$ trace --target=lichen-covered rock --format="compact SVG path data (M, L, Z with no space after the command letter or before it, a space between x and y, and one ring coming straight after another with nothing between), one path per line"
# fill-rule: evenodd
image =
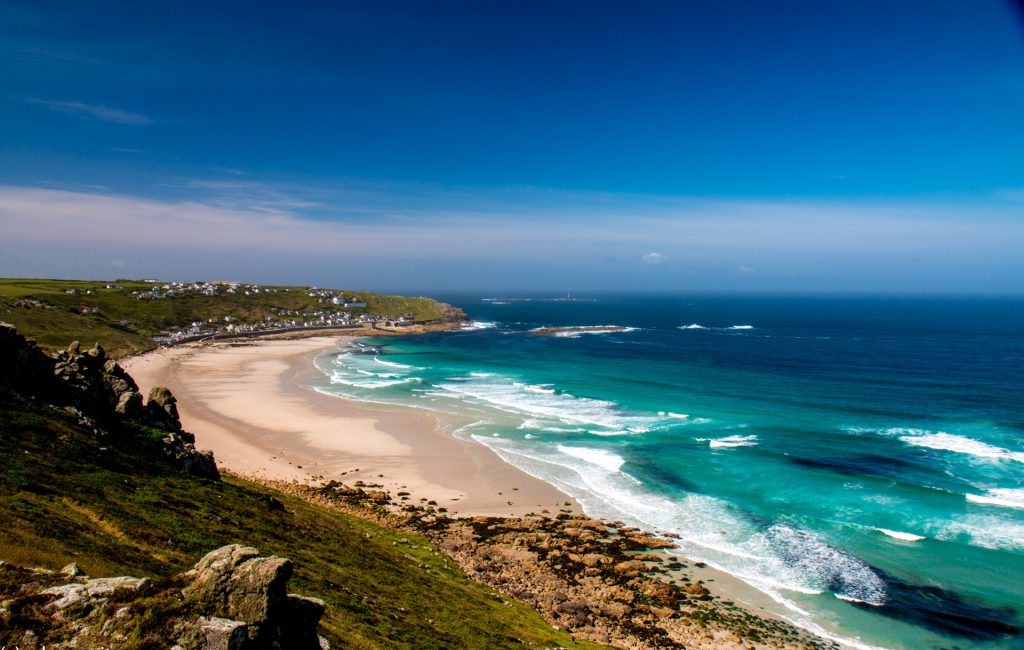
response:
M78 568L69 564L62 573L38 569L23 569L0 563L7 589L19 578L22 585L13 595L9 590L0 604L0 621L14 626L0 631L6 641L23 640L21 647L66 650L77 648L124 648L142 627L146 629L146 647L163 647L187 650L327 650L330 645L316 633L325 608L323 600L286 593L292 567L290 560L274 556L261 557L256 549L232 544L207 554L191 570L153 586L148 578L129 577L97 578L70 575ZM10 610L20 612L16 618L8 617Z
M167 387L155 387L150 390L145 406L145 416L148 424L155 427L169 431L181 431L179 415L176 406L176 399Z
M202 636L204 650L244 650L248 642L247 627L244 622L215 617L206 618L201 616L197 622L197 626Z
M141 396L136 392L130 390L121 393L118 398L118 401L115 407L115 412L120 414L130 420L136 420L141 419L143 412L143 405Z
M72 562L65 566L61 569L61 573L70 577L78 577L86 575L84 573L76 563Z
M228 545L205 555L185 576L192 582L183 590L186 595L196 600L204 610L221 617L246 623L247 648L293 648L301 650L322 648L315 630L325 607L321 600L287 593L287 584L292 574L292 563L287 559L275 556L261 557L256 549L237 545Z
M46 608L59 618L73 618L87 615L98 605L104 602L106 597L120 590L135 592L141 591L150 585L149 578L136 578L125 576L121 577L90 579L83 583L72 583L48 588L42 591L43 596L54 596Z
M256 623L266 620L278 611L287 596L286 585L292 574L292 563L284 558L273 556L250 559L238 566L231 579L232 587L229 591L226 608L229 615L249 623Z

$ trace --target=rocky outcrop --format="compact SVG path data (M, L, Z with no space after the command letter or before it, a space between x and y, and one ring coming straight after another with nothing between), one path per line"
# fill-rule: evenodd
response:
M287 584L291 577L293 568L290 560L275 556L261 557L255 548L229 545L209 553L183 576L190 582L182 593L200 604L201 609L215 617L196 623L207 640L214 636L228 645L200 646L251 649L274 648L304 650L318 650L326 644L316 635L316 628L326 606L321 600L287 593Z
M446 303L436 302L438 308L442 315L442 322L459 323L469 320L463 310Z
M264 480L267 485L324 506L367 517L395 527L397 521L423 535L449 555L470 577L535 608L551 625L571 630L575 636L633 650L680 647L696 650L743 650L779 647L822 650L836 647L785 623L761 617L715 595L694 572L706 566L699 563L688 564L666 550L678 548L669 535L658 535L564 510L553 516L496 517L480 516L455 519L433 506L415 506L363 489L366 485L347 486L334 480L318 486ZM412 544L403 537L396 545Z
M123 577L99 578L35 569L23 569L0 563L1 584L23 583L17 594L4 593L0 608L0 619L16 627L3 631L4 642L10 640L23 648L78 648L121 647L143 634L147 647L172 647L181 650L325 650L330 645L317 635L317 626L325 608L323 600L286 593L292 569L291 561L274 556L261 557L256 549L231 544L207 554L192 569L159 588L147 578ZM154 615L160 618L154 628Z
M0 322L0 387L21 392L26 392L32 395L51 395L59 391L59 384L54 378L54 360L39 350L34 341L28 340L9 324Z
M153 388L144 403L135 380L114 360L107 358L105 351L98 343L84 352L77 340L52 357L46 355L31 341L26 339L7 323L0 323L0 386L34 399L62 407L75 413L91 426L96 434L120 433L121 443L132 443L122 424L141 425L166 432L159 440L162 453L172 465L190 474L217 480L219 475L212 453L196 450L194 436L182 429L174 397L167 388Z

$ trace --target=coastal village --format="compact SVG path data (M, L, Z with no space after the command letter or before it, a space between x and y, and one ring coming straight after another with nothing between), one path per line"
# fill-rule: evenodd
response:
M62 345L55 332L65 332L80 340L99 342L111 353L120 355L208 339L251 338L282 334L302 336L306 333L352 332L389 334L450 327L466 318L458 309L424 296L404 296L308 285L270 285L221 279L186 281L146 279L81 280L0 278L0 320L18 326L45 347L56 351Z
M210 318L205 321L192 321L187 327L163 332L152 339L159 345L165 346L219 336L240 336L282 333L309 329L366 328L390 328L413 324L414 314L387 316L365 311L368 303L338 291L312 287L306 290L308 297L316 299L321 308L312 312L269 307L273 313L258 321L246 322L236 315L227 315L219 320ZM299 288L280 288L226 281L172 282L158 285L148 290L132 291L133 296L142 301L164 300L176 296L194 294L214 297L224 294L237 294L252 296L304 290Z

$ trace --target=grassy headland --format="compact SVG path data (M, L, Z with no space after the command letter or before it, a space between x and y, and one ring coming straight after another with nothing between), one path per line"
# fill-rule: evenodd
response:
M383 321L402 319L406 323L438 322L451 318L455 312L448 306L429 298L378 295L369 292L327 289L304 286L276 286L221 282L166 283L137 280L90 281L46 279L0 279L0 320L13 324L26 336L35 340L44 349L52 351L65 347L70 339L90 344L98 341L114 358L155 348L154 337L169 332L187 333L194 323L200 323L202 331L221 329L283 328L293 322L297 328L313 322L321 325L365 323L375 315Z
M30 630L34 640L54 648L70 642L46 613L43 595L19 596L23 575L34 581L42 574L13 570L11 565L57 569L72 561L91 576L144 575L160 585L214 548L237 542L291 559L295 566L292 589L324 599L327 607L319 631L337 648L398 648L599 647L552 628L533 610L467 578L453 560L417 533L388 529L364 519L327 509L233 476L197 476L169 456L169 411L138 407L117 412L105 396L114 388L130 395L131 388L115 366L96 351L66 353L57 364L61 377L55 378L51 363L9 333L0 344L0 499L0 521L5 522L0 549L0 597L0 645L15 647ZM168 647L172 632L160 611L147 611L145 600L133 604L139 620L132 639L119 647L146 648ZM167 612L183 603L161 603Z

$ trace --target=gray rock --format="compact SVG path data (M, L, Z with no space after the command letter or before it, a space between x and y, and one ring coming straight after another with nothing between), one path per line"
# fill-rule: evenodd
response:
M180 420L176 405L176 400L170 390L165 387L155 387L150 390L147 398L146 407L147 413L153 421L154 426L172 431L180 430Z
M216 617L200 617L198 621L198 627L202 636L205 650L243 650L248 644L247 626L244 622Z
M193 581L183 590L186 596L194 598L202 609L212 615L246 623L247 648L286 648L298 650L318 650L323 647L316 633L317 626L325 608L322 600L287 593L287 583L291 576L293 567L290 560L276 556L260 557L256 549L237 545L229 545L207 554L185 576Z
M71 577L75 577L84 576L85 574L78 566L76 563L70 563L61 569L61 573Z
M119 413L131 420L138 419L143 413L142 397L136 392L129 390L119 394L117 403L115 407L115 412Z
M227 609L229 615L249 623L259 623L270 618L285 600L287 582L291 577L293 568L290 560L275 556L251 559L239 565L231 579L232 587L228 594Z
M89 613L98 605L106 601L106 597L120 590L139 591L149 586L150 582L148 578L136 578L124 576L120 577L91 579L83 583L72 583L53 587L43 590L41 594L55 597L49 604L45 607L59 618L64 619L81 617Z

